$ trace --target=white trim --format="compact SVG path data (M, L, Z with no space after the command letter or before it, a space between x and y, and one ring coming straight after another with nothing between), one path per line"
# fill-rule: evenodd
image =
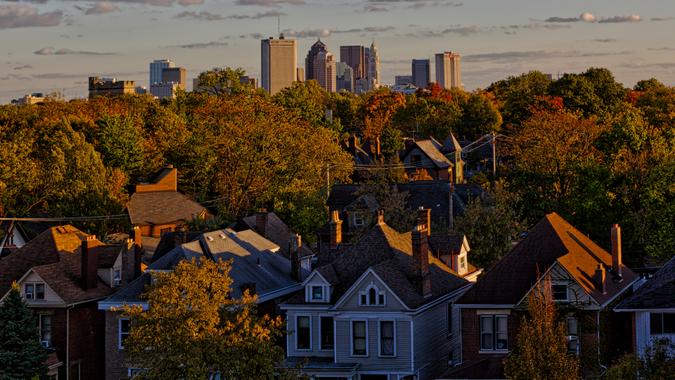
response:
M351 296L355 292L353 291L360 286L358 286L370 273L381 282L386 291L390 292L397 301L402 305L405 310L412 310L397 296L377 274L373 270L370 266L350 287L335 303L333 307L336 309L341 307Z
M377 322L378 330L378 358L397 358L397 335L396 320L390 319L385 319L379 320L379 318ZM393 329L393 355L386 355L382 354L382 349L381 344L382 340L381 327L382 322L391 322Z
M486 314L480 314L478 319L479 323L479 353L496 353L509 352L509 342L510 338L508 332L509 316L504 314L494 313L490 314L484 313ZM483 349L483 329L482 319L486 317L490 318L492 322L492 349ZM506 337L507 349L497 349L497 342L498 328L497 317L506 317L506 332L505 330Z
M303 352L312 351L313 344L312 339L312 316L307 314L296 314L295 317L295 351ZM299 331L298 324L298 319L302 317L306 317L309 321L309 348L298 348L298 340L299 336L298 331Z
M367 319L355 319L350 321L350 346L349 357L369 357L369 342L368 338L369 328L369 324ZM364 333L365 335L365 349L366 353L363 355L358 355L354 354L354 322L363 322L365 325Z
M310 280L315 276L318 275L323 281L326 285L330 285L330 282L326 280L327 279L323 276L321 274L318 270L315 269L302 283L303 287L307 285Z
M328 290L328 286L321 284L309 284L305 286L306 302L313 303L324 303L328 301L326 301ZM314 298L314 288L321 288L321 298Z
M410 338L411 342L410 347L410 372L414 372L415 364L414 356L415 346L414 335L415 337L414 330L414 321L412 318L410 321Z
M322 314L318 315L318 330L319 340L318 345L319 347L319 351L323 351L327 352L334 351L336 346L335 339L336 341L335 332L335 317L331 314ZM322 318L331 318L333 322L333 347L329 349L324 349L322 345Z
M612 310L618 312L648 312L652 313L667 312L675 312L675 308L653 309L655 308L637 309L622 309L616 308Z
M122 321L130 321L129 318L118 318L118 322L117 341L117 346L118 350L122 350L125 348L122 344ZM125 334L129 335L130 331L130 323L129 325L129 331Z
M379 289L375 283L371 281L364 290L359 291L358 296L358 306L377 307L387 307L387 301L386 292ZM371 301L370 292L372 288L375 292L375 299ZM379 303L380 295L384 299L382 304ZM365 303L362 302L362 297L365 297Z
M569 303L570 301L569 292L570 292L568 280L565 281L567 283L562 283L563 281L559 280L555 280L554 282L552 279L551 284L551 290L552 300L557 303ZM553 289L556 286L564 286L565 288L565 298L563 299L556 299L555 297L555 293Z

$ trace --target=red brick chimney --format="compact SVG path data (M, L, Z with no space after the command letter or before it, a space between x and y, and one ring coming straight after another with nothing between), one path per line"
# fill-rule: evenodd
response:
M331 212L329 223L330 233L330 249L336 249L342 241L342 222L339 217L339 213L336 209Z
M431 296L431 286L429 270L429 260L428 237L426 228L423 224L419 224L414 227L411 235L412 237L413 268L414 275L420 279L422 293L425 298Z
M291 277L296 281L302 281L301 264L300 255L300 251L302 244L301 235L297 234L293 234L291 238L291 250L290 254L291 268Z
M606 274L604 266L602 264L598 264L597 269L596 267L594 279L597 288L604 294L606 293Z
M431 209L425 209L421 206L418 210L418 224L422 223L426 226L427 236L431 236Z
M81 274L82 288L85 290L96 288L98 283L97 270L98 261L97 258L97 254L93 248L96 246L96 235L87 235L81 244Z
M263 208L261 208L256 212L255 217L255 229L261 236L266 237L266 229L268 218L268 214L267 209Z
M611 239L612 261L612 269L618 276L622 276L622 255L621 230L619 224L614 224L611 229Z

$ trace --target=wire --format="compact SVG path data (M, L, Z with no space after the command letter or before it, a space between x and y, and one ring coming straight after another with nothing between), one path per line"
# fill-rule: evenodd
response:
M120 214L116 215L111 215L89 216L63 217L55 217L51 218L47 217L1 217L0 221L21 221L44 222L49 222L72 221L84 221L107 220L124 219L128 218L128 214Z

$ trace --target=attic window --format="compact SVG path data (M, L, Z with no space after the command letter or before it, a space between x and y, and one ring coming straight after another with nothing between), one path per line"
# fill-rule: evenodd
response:
M554 301L567 301L568 299L568 292L567 285L565 284L553 284L552 287L552 296Z
M26 299L33 300L43 300L45 295L45 287L44 283L26 283L24 287L24 294Z
M366 289L360 292L359 297L359 305L364 306L385 306L386 302L385 292L378 289L374 284L370 284Z

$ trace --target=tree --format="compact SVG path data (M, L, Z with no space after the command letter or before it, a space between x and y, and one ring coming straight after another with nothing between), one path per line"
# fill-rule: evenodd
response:
M672 379L675 373L675 343L671 342L667 339L660 339L655 341L646 349L643 358L638 357L633 354L626 354L610 367L604 377L608 380L651 380Z
M285 88L273 96L273 101L289 112L292 112L316 127L329 127L339 132L341 128L339 123L334 123L328 120L326 116L328 107L328 94L322 86L315 80L303 82L294 82L292 86Z
M143 144L141 133L131 117L126 117L105 115L97 122L98 126L98 149L101 154L104 164L108 167L120 169L129 176L137 176L141 171L144 159Z
M531 106L535 103L536 99L548 94L549 87L552 81L544 74L538 71L531 71L531 72L502 80L492 84L486 91L493 93L497 101L502 105L500 110L503 116L504 123L518 125L531 116Z
M276 340L283 335L281 318L259 317L256 311L256 297L246 291L240 299L230 298L232 280L230 276L231 262L214 262L204 258L199 261L184 261L178 264L172 272L153 273L154 279L144 296L150 306L145 312L139 307L125 307L124 312L130 319L131 327L130 334L124 343L130 365L148 369L139 376L146 379L204 379L217 374L223 379L271 379L279 377L291 379L291 374L276 368L284 359L283 349L276 345Z
M480 92L476 92L469 95L464 99L460 100L459 104L461 108L461 118L455 129L455 134L472 140L476 139L485 134L499 131L502 123L502 117L491 98L493 94Z
M603 101L596 93L592 81L580 74L567 74L551 84L549 91L550 95L562 97L565 107L573 111L581 111L585 117L593 115L600 115L603 110Z
M242 77L244 77L246 73L243 69L239 68L233 69L228 67L226 68L215 68L212 70L200 73L198 77L199 87L194 91L203 92L213 95L232 94L240 94L252 92L253 88L248 82L242 82Z
M504 361L505 374L507 378L517 380L557 380L580 379L580 368L578 359L567 352L566 329L565 325L557 319L556 307L552 299L550 278L546 278L538 286L533 288L528 298L528 317L523 317L517 337L517 341L509 356Z
M47 370L44 363L47 358L47 351L40 345L40 337L35 316L21 297L18 286L15 282L0 307L0 364L0 379L29 379L45 375Z

